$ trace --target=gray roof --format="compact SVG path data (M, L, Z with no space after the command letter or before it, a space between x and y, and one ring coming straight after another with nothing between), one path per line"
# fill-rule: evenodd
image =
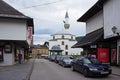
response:
M59 45L56 45L52 46L51 50L61 50L60 46Z
M10 17L23 18L27 18L27 16L26 16L11 6L2 0L0 0L0 17Z
M65 18L69 18L68 13L67 11L65 17Z
M77 20L79 22L85 22L90 18L103 9L103 4L107 1L109 0L98 0L90 9Z

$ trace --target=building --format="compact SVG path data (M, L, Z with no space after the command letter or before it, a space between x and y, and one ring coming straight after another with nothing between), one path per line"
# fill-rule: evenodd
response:
M64 24L64 29L63 29L60 31L56 32L56 33L51 35L51 39L49 41L49 50L51 51L52 49L52 47L57 46L61 47L60 48L60 50L58 51L62 52L58 54L67 55L80 55L80 52L83 50L79 48L70 48L78 41L75 39L75 35L74 35L70 33L69 34L69 29L70 25L68 21L69 21L69 19L68 12L66 12ZM49 53L53 54L51 52Z
M98 0L85 14L78 19L78 22L85 22L86 24L86 32L87 32L85 37L80 41L73 46L76 47L83 47L86 54L93 53L89 50L91 50L95 52L96 56L100 61L105 62L109 62L113 65L120 65L120 35L119 37L120 31L120 22L119 24L120 18L119 19L120 13L120 0Z
M0 38L0 66L12 65L15 64L18 59L18 53L22 53L23 57L23 61L24 59L27 54L29 49L29 45L31 45L33 40L32 39L32 34L34 34L34 28L33 19L29 17L26 16L15 9L2 0L0 0L0 35L1 33Z
M49 46L48 42L45 42L44 45L39 45L41 44L35 45L34 45L30 48L32 48L32 57L35 58L39 58L37 57L43 58L44 58L44 57L49 55L49 51L48 44Z

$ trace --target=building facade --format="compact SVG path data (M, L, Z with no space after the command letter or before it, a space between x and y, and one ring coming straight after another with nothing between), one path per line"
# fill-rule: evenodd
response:
M56 33L51 35L51 40L49 40L49 50L51 50L53 46L57 45L60 46L61 51L62 50L61 54L64 55L80 55L80 52L83 50L79 48L70 48L78 41L75 39L75 35L74 35L70 33L69 34L69 29L70 25L68 21L69 19L68 13L66 12L64 24L64 29L60 31L56 32Z
M29 47L29 46L32 42L32 35L34 32L34 30L33 19L24 15L6 3L2 0L0 0L0 35L1 33L0 38L0 66L12 65L15 64L18 59L18 55L20 52L23 56L22 60L23 59L24 60L28 53Z
M119 0L99 0L85 14L78 19L79 22L85 22L86 23L86 36L84 37L84 39L78 42L77 44L74 45L74 47L83 47L85 52L86 51L85 53L87 54L92 53L92 51L94 51L96 55L96 57L100 60L104 62L105 61L105 62L110 62L112 65L120 65L120 47L119 46L120 46L120 36L119 36L119 33L120 33L120 23L119 23L120 19L119 19L119 16L120 16L120 7L119 6L120 5L120 1ZM89 43L87 43L88 41L86 40L85 39L88 39L89 36L89 40L90 40ZM83 42L83 40L85 41L84 43L87 43L87 44L82 45L83 44L82 42ZM98 35L93 34L96 33L97 31ZM101 34L101 36L100 37L98 37ZM102 31L100 31L101 29ZM92 36L92 37L91 36ZM91 38L90 37L91 37Z
M43 45L39 45L41 44L35 45L34 45L30 48L32 48L32 57L35 58L43 58L49 55L49 53L48 42L46 45L46 43Z

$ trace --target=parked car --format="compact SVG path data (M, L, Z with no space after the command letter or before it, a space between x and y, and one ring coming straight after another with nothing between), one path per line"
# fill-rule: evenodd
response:
M58 63L62 55L57 55L55 59L55 62Z
M56 55L50 55L49 61L50 60L51 61L55 61Z
M96 58L92 57L84 57L82 56L78 58L73 61L72 60L72 64L71 69L74 71L78 71L82 73L83 73L83 74L85 77L90 76L94 76L103 75L107 76L112 73L112 69L111 69L110 65L106 64L103 64L99 62Z
M73 59L71 56L62 56L60 60L59 59L59 64L63 66L64 67L71 66L71 63Z

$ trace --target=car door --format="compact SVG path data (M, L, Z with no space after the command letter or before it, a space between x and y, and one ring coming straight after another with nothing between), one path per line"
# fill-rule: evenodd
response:
M78 60L77 64L79 65L77 67L78 71L82 72L83 63L83 59L79 59L81 60Z

